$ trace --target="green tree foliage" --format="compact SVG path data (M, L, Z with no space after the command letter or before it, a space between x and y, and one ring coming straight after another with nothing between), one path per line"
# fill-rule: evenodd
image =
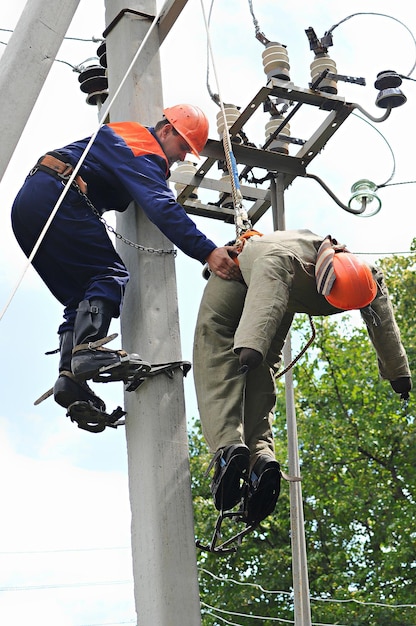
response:
M414 393L408 403L403 403L388 382L379 378L375 353L369 341L365 326L357 313L315 319L316 337L314 344L294 367L294 378L311 601L312 622L353 626L416 626L416 471L416 438ZM245 538L236 553L218 556L199 550L200 584L204 626L216 626L225 623L271 626L277 622L267 618L293 619L289 500L289 484L283 481L281 494L275 513L264 521L258 531ZM416 274L413 257L394 256L381 262L414 379L416 368L416 332L414 322L416 291ZM209 478L204 474L211 458L199 432L191 436L191 461L197 538L210 542L216 517L209 490ZM277 458L287 471L287 451L284 383L278 379L275 429ZM294 343L306 342L310 333L309 320L299 315L293 328ZM207 605L213 606L225 622L214 616ZM261 620L254 620L243 615L257 615ZM414 605L389 608L382 605ZM220 614L217 609L235 612Z

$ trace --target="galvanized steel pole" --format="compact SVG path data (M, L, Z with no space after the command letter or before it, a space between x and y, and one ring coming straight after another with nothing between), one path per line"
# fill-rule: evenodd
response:
M295 626L311 626L311 618L306 546L301 482L289 482L292 555L292 568L294 599L294 619ZM289 475L295 477L300 477L300 471L296 414L293 381L293 373L291 368L285 375L286 420L287 424ZM277 173L276 178L272 180L270 189L271 193L274 230L285 230L285 213L283 175ZM289 330L283 351L284 363L286 367L292 361L291 335Z

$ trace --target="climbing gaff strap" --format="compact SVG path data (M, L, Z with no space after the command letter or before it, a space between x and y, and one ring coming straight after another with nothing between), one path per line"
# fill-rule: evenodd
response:
M229 553L236 552L241 543L243 538L248 534L252 532L258 527L259 523L254 523L247 525L245 518L246 514L243 508L238 511L234 511L220 512L217 518L213 534L210 543L204 543L197 539L196 542L196 546L205 552L226 554ZM246 524L242 530L238 530L229 539L223 539L223 523L226 519L238 524L242 523Z

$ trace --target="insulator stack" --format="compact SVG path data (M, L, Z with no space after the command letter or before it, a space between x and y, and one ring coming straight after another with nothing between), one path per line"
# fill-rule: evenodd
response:
M240 116L240 112L236 106L231 104L225 104L224 109L226 120L228 130ZM223 114L222 110L217 113L216 119L217 123L217 131L221 140L222 140L225 127L225 123ZM242 143L242 138L239 134L231 136L231 141L235 143Z
M380 199L377 195L376 192L378 188L376 184L367 179L361 179L352 185L351 189L352 195L347 206L356 210L363 207L366 211L366 217L374 215L381 209L382 204ZM375 207L369 211L367 210L368 206L375 200Z
M318 53L310 66L312 83L314 83L325 70L329 70L329 73L336 74L337 70L335 62L331 59L327 53ZM316 90L335 95L338 91L337 86L337 81L332 78L325 78L317 85Z
M388 70L377 74L377 78L374 85L376 88L380 90L376 99L376 106L383 109L395 108L405 103L408 100L400 88L403 79L394 71Z
M223 208L233 208L233 201L231 193L229 194L228 194L224 192L220 192L219 196L220 200L220 206ZM224 173L221 177L220 181L227 184L228 185L230 190L232 189L231 181L231 177L228 173Z
M289 59L286 48L282 45L275 42L269 42L262 53L264 71L266 74L268 79L275 78L282 80L290 80L289 72L290 68Z
M104 40L100 45L97 50L97 55L99 59L101 65L105 68L107 68L106 44Z
M108 97L108 82L105 68L100 65L92 65L83 70L78 77L81 91L87 94L86 102L90 105L102 105Z
M288 123L283 126L283 127L275 139L273 139L268 148L268 150L285 154L289 154L289 143L283 139L286 137L290 137L290 124ZM280 127L284 120L283 116L279 115L273 115L267 123L265 129L266 141L271 137L276 130Z
M197 170L196 165L189 161L182 161L175 169L175 173L184 174L188 175L189 178L193 177ZM174 186L178 197L185 188L186 184L176 182ZM189 198L193 199L197 199L198 195L196 189L190 194Z

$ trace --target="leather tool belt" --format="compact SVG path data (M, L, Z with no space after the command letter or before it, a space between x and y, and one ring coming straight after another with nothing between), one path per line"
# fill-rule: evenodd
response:
M63 181L67 181L70 177L74 169L74 167L69 163L63 161L60 154L55 152L50 152L41 157L40 158L37 163L32 169L29 174L30 176L34 174L38 171L43 171ZM73 181L78 187L82 193L87 194L87 185L80 175L77 175Z

